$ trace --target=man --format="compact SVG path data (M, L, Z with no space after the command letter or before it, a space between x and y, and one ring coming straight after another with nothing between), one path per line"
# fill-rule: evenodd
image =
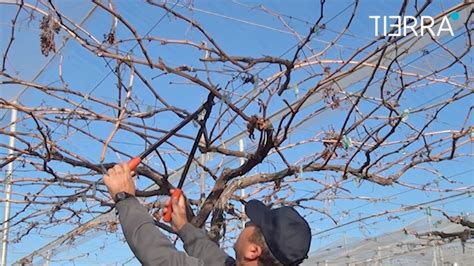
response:
M249 201L245 207L245 211L250 220L240 234L234 248L236 255L236 261L229 256L207 237L205 231L197 228L187 221L185 201L183 195L178 199L171 198L167 203L172 205L173 211L171 224L173 229L183 241L186 253L178 251L167 237L155 226L155 222L146 209L135 197L135 185L132 179L132 174L127 164L118 164L109 170L108 174L104 176L104 181L114 201L126 240L139 261L144 265L236 265L297 265L305 259L309 250L311 239L311 232L308 224L292 207L283 207L271 210L262 203L256 200Z

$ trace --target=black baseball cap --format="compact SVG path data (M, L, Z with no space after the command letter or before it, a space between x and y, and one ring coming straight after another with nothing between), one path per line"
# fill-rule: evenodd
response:
M310 248L311 238L311 231L307 222L294 208L286 206L278 208L271 209L261 202L257 200L250 200L245 206L245 211L251 222L259 227L264 237L266 244L276 259L284 265L297 265L306 259Z

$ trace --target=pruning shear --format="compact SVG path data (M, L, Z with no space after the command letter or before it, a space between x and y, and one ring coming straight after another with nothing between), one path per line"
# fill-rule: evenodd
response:
M171 130L164 136L151 146L144 151L144 152L128 161L128 165L132 172L134 171L142 161L145 158L152 152L162 144L167 141L170 137L174 135L182 128L191 121L198 117L205 110L204 118L200 122L201 126L199 130L196 138L184 168L180 179L178 185L174 190L171 196L172 198L177 199L183 194L181 189L183 185L191 163L193 159L203 132L204 134L205 123L209 117L213 102L214 95L211 92L208 96L207 101L196 111L192 114L187 117L179 124ZM171 222L172 207L170 203L166 208L167 210L163 218L165 222Z

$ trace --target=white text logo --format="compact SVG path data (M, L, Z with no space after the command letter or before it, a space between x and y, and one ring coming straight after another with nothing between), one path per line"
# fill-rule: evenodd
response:
M419 19L413 16L369 16L369 18L374 20L374 34L377 36L383 35L384 36L393 36L397 37L406 35L412 33L416 36L424 36L424 34L428 34L439 37L444 32L448 32L452 37L454 35L450 21L447 15L443 17L437 29L435 27L435 21L433 17L429 16L423 16ZM458 12L453 12L450 16L452 20L457 20L459 16Z

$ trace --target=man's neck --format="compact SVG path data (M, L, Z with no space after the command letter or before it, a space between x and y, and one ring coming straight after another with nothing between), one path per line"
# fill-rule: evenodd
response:
M249 261L243 260L245 261L237 261L236 265L239 266L258 266L258 261Z

